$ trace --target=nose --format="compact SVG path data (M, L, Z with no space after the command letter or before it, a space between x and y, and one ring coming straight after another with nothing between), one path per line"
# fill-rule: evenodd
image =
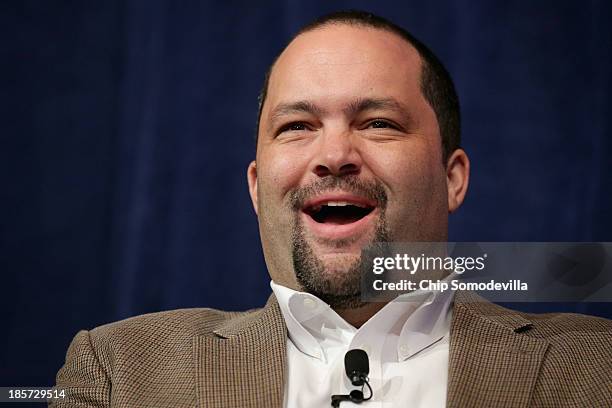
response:
M337 176L354 175L360 172L362 165L361 157L358 151L355 147L353 138L349 131L343 131L339 130L329 130L325 132L319 140L320 144L314 163L313 172L320 177L331 175Z

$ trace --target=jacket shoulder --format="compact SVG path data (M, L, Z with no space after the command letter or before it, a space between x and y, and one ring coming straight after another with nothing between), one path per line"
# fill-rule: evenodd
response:
M205 308L192 308L152 313L133 317L94 328L88 333L92 349L97 356L101 364L109 373L111 377L116 373L118 368L133 365L169 365L183 363L188 365L190 359L193 339L202 336L215 336L214 331L229 324L233 321L258 313L258 309L241 312L231 312Z
M534 399L538 401L550 401L544 405L565 406L609 406L612 401L612 346L612 321L599 317L570 313L549 313L545 314L525 314L533 323L533 329L525 333L530 336L540 338L548 342L545 358L540 368L540 375L534 391Z
M190 339L196 336L207 336L214 335L214 331L236 319L241 319L259 311L261 309L255 309L239 312L226 311L208 308L190 308L150 313L132 317L100 326L90 330L90 336L93 343L120 343L125 341L131 344L143 342L152 342L159 344L169 340L175 342L184 339Z
M532 321L538 332L542 335L547 337L579 335L586 335L590 334L599 335L612 335L612 320L600 317L574 313L546 313L540 314L528 313L524 313L525 318Z
M230 324L237 319L241 320L248 316L258 315L258 309L242 312L230 312L212 309L182 309L142 315L100 326L88 331L83 330L76 335L67 351L65 364L57 374L57 385L65 388L70 398L53 406L94 406L121 405L126 402L154 398L155 402L147 406L193 406L193 342L201 336L215 336L214 331ZM163 398L175 398L166 402Z
M492 366L494 361L512 358L512 364L495 365L494 373L501 373L499 378L514 378L515 369L532 365L537 368L537 376L525 377L524 381L533 381L533 394L530 406L611 406L612 396L611 388L612 356L612 321L604 318L572 313L550 313L540 314L517 311L486 301L481 297L470 294L460 294L453 310L455 334L455 356L463 356L462 364L480 357L482 353L490 352L489 360L478 363ZM451 330L451 347L453 347L453 334Z
M554 340L554 338L561 336L587 336L591 334L595 336L605 335L612 335L612 320L595 316L573 313L531 313L514 310L489 301L472 292L459 293L454 306L463 314L473 316L471 318L484 319L497 326L504 327L512 330L522 328L529 328L524 333L530 336Z

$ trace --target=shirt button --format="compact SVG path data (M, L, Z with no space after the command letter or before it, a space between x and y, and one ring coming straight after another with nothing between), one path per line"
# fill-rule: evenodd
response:
M303 299L303 303L306 308L313 309L316 307L316 302L312 299L307 297Z
M404 344L401 344L399 348L400 352L404 354L408 353L410 349L409 349L408 345Z
M313 351L313 356L316 358L320 359L321 357L321 352L317 350Z

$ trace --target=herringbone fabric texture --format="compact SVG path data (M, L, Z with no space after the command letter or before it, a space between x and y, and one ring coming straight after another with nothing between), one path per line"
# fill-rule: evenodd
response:
M247 407L278 408L282 407L286 356L286 330L276 299L272 296L264 308L243 313L225 312L208 309L186 309L141 316L78 333L67 352L66 362L57 375L57 386L67 389L67 399L51 403L52 407ZM456 407L612 407L612 323L605 319L573 314L554 314L538 315L518 313L487 302L470 293L458 294L454 305L451 335L447 406Z
M448 407L612 407L612 322L605 319L575 314L526 314L513 311L488 302L470 293L460 293L454 307L454 316L451 328Z

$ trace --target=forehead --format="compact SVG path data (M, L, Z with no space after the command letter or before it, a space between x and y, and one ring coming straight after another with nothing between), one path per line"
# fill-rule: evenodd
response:
M270 106L282 99L327 99L334 97L390 96L420 98L421 59L417 51L406 41L394 33L380 29L343 24L331 24L302 34L295 38L279 57L274 66L269 81L266 105Z

